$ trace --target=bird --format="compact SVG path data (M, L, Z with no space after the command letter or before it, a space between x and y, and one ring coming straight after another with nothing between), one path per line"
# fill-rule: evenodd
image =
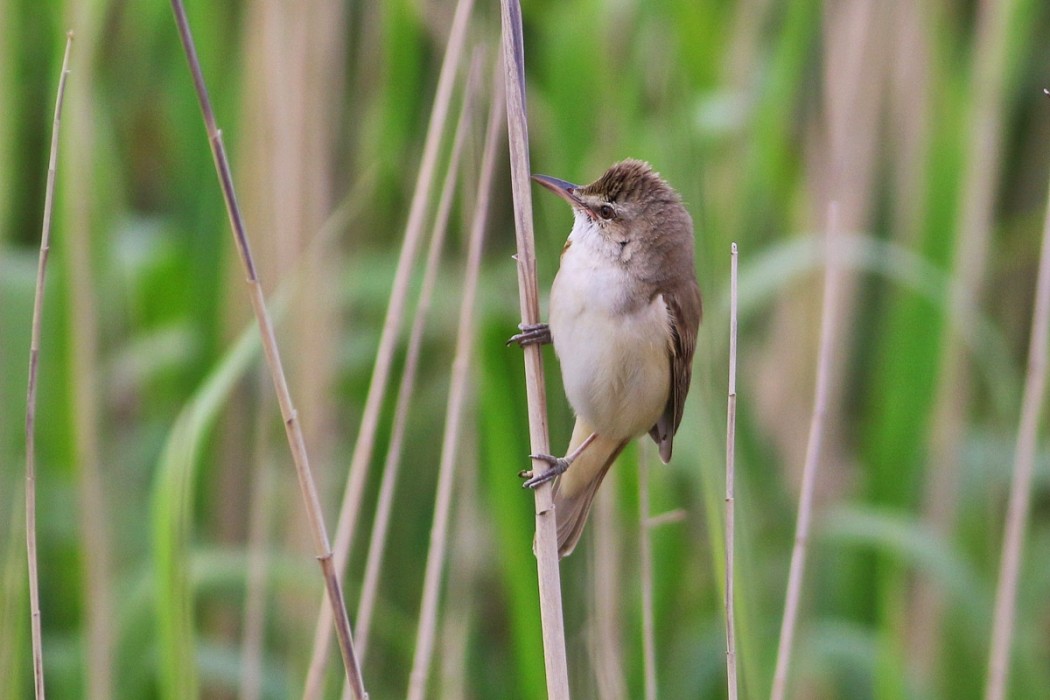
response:
M561 253L559 268L550 292L548 324L523 325L509 341L520 345L552 343L562 369L563 389L577 418L565 457L543 454L529 455L550 465L544 472L521 471L525 487L534 488L552 479L559 559L572 553L583 531L595 493L617 457L631 441L648 433L657 445L661 461L668 463L691 381L692 363L703 306L695 271L693 222L678 193L645 161L629 159L614 164L592 183L583 187L547 175L532 175L532 179L567 202L573 211L573 226Z

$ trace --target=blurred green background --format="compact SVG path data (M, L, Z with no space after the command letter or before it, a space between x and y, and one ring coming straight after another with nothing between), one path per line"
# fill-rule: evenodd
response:
M692 389L671 465L651 468L649 509L684 516L652 529L656 664L660 698L725 697L722 527L730 242L741 247L737 466L738 638L743 698L769 695L812 399L828 202L837 201L846 261L814 532L791 684L796 698L975 698L982 694L1050 164L1049 5L1039 0L757 0L551 1L523 3L533 171L587 183L624 156L648 159L682 194L696 222L698 273L706 304ZM24 519L24 409L30 320L53 106L66 30L76 31L63 125L42 346L38 420L38 535L46 680L51 697L300 697L322 588L277 407L265 372L206 137L167 2L0 0L0 594L0 697L28 697L32 690ZM277 334L332 531L365 402L454 9L448 0L191 2L188 10L264 286L281 298ZM501 142L482 272L467 414L462 427L437 649L427 697L536 698L545 696L532 539L532 499L514 475L527 464L528 436L521 352L502 345L519 321L506 144ZM404 695L413 655L469 229L490 89L482 76L420 364L364 672L372 699ZM639 461L659 464L648 447L629 450L611 473L580 548L562 566L570 671L575 697L642 698ZM1008 696L1050 698L1050 474L1041 440L1030 531L1024 553ZM343 585L355 619L408 328L405 321ZM473 47L487 76L498 59L499 4L476 3L439 156L440 181ZM534 198L540 285L548 290L571 219L562 202L541 193ZM551 351L546 353L552 449L567 443L572 421ZM339 697L340 663L330 653L324 697ZM407 311L412 312L422 275L417 264Z

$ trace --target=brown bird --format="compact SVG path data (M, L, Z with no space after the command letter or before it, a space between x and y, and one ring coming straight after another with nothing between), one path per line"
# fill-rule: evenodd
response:
M628 442L648 432L659 447L660 459L668 463L690 385L692 360L702 312L701 298L695 274L693 224L677 192L643 161L627 160L613 165L594 183L582 187L549 176L533 175L533 179L571 204L575 221L561 255L560 266L550 294L549 324L526 327L510 340L521 345L552 342L562 368L564 390L577 418L566 456L534 455L552 466L540 475L522 471L526 487L535 487L557 476L553 488L560 557L571 553L579 540L594 496L607 471Z

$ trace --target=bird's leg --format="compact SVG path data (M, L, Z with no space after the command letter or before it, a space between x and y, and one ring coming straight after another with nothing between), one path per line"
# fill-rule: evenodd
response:
M564 473L579 456L597 437L597 433L591 433L580 445L564 458L546 454L532 454L529 458L544 461L551 465L549 469L537 475L531 470L524 470L519 473L519 477L527 479L523 484L523 488L534 488Z
M552 343L552 338L548 324L542 323L537 324L519 324L520 333L514 335L506 341L506 345L516 344L522 347L527 345L538 344L540 345Z

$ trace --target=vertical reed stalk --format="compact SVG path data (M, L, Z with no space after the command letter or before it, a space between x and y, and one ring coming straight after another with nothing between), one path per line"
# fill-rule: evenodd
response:
M726 655L728 692L728 700L736 700L738 695L738 680L735 641L735 597L734 588L735 546L735 456L737 344L738 321L737 316L738 249L735 241L731 246L729 357L726 451L725 574Z
M640 546L641 592L642 606L642 628L644 695L644 700L657 700L657 684L655 654L655 627L654 622L652 532L650 508L650 467L647 445L643 442L639 447L639 488Z
M97 225L102 214L97 177L103 172L100 168L99 135L103 114L98 108L96 65L103 39L104 3L67 0L63 8L77 34L78 76L68 87L68 110L77 118L68 122L65 155L68 167L58 186L67 193L62 204L66 245L61 257L66 278L64 305L68 343L74 348L67 365L67 388L71 401L70 413L74 471L76 478L77 546L83 555L83 584L80 594L84 632L81 655L83 662L86 700L109 700L114 696L113 675L115 636L113 593L115 585L110 524L113 511L107 498L111 485L104 481L103 451L107 442L102 413L104 398L99 378L103 373L100 326L103 311L99 303L94 244L101 239Z
M458 176L464 142L471 123L471 114L474 108L479 62L475 56L458 120L426 260L421 290L409 338L404 366L397 396L394 421L384 464L375 516L371 531L361 595L358 607L355 631L360 660L363 664L367 653L372 615L378 590L379 576L383 558L404 441L427 320L436 283Z
M520 309L523 324L539 324L539 297L537 284L530 183L530 172L525 94L525 68L520 3L516 0L501 0L503 67L505 72L512 194L517 244L517 263ZM536 549L541 619L548 697L552 700L568 699L569 693L556 528L550 481L534 489L536 521ZM541 349L536 345L527 345L523 350L529 418L531 454L549 453L549 445L544 378ZM542 460L533 460L533 473L539 474L550 467Z
M46 270L50 247L50 237L60 126L73 32L68 32L56 99L45 194L41 240L32 317L28 376L25 430L26 446L26 513L26 535L30 606L34 688L36 700L43 700L45 694L37 556L36 527L35 456L35 429L37 382Z
M332 554L300 424L291 398L277 344L271 319L265 304L265 298L256 271L243 221L236 199L231 171L220 131L217 126L182 0L172 0L172 6L181 42L187 58L203 117L238 253L246 274L252 306L259 326L264 352L274 385L308 518L314 546L321 567L341 649L346 674L356 700L365 700L367 695L354 651L349 622L337 573L332 562Z
M438 153L446 123L456 74L465 43L474 0L458 0L439 77L421 159L393 284L360 426L340 507L334 543L336 568L342 572L348 561L368 469L373 452L380 414L393 362L404 313L412 269L422 240L426 211L437 165ZM318 698L322 692L324 663L327 656L331 620L328 609L322 605L318 618L303 697L307 700Z
M826 239L826 261L819 346L816 375L814 405L811 417L792 555L771 697L772 700L784 700L786 691L809 541L813 506L812 502L823 438L831 365L836 333L835 321L838 301L839 265L837 248L838 224L837 201L829 205Z
M470 644L480 602L483 598L479 584L482 579L481 569L490 559L492 552L485 519L479 513L477 435L474 426L468 421L460 453L456 492L456 515L448 580L448 592L445 598L440 645L442 652L439 671L440 695L431 694L444 700L465 700L470 697L468 667L472 657Z
M264 398L256 414L254 444L254 477L249 513L245 605L243 617L243 641L240 659L240 700L257 700L261 697L266 614L268 543L274 510L274 475L269 452L269 420L272 407ZM260 396L265 393L264 378L261 372L255 372Z
M1022 555L1031 506L1031 497L1038 433L1046 390L1047 354L1050 347L1050 240L1050 195L1048 195L1048 207L1044 227L1035 301L1033 311L1028 363L1014 463L1014 471L1007 510L998 583L996 592L992 636L989 655L988 675L985 696L986 700L1001 700L1005 697L1015 616L1017 592Z
M438 604L448 542L447 537L456 464L459 460L460 427L467 397L475 332L475 301L496 160L496 152L503 115L502 77L497 71L480 171L466 264L464 287L461 302L455 355L453 363L440 461L433 523L430 535L419 624L407 698L411 700L423 700L430 668L437 623Z
M624 535L617 513L619 485L617 474L605 478L601 495L593 503L590 556L587 636L595 681L596 695L604 700L626 700L629 696L625 671L622 631L624 627L623 610L623 593L628 587L624 585L622 564Z
M1011 48L1010 25L1020 3L1015 0L979 3L971 75L972 90L967 119L966 161L958 204L957 223L946 321L943 334L929 440L930 463L923 495L923 510L935 533L948 539L955 528L959 502L958 483L960 448L966 435L973 388L963 338L967 330L965 308L982 300L1002 157L1003 126L1007 107L1006 65ZM937 633L945 604L935 585L920 577L917 595L915 627L924 645L925 666L936 667L943 645Z

